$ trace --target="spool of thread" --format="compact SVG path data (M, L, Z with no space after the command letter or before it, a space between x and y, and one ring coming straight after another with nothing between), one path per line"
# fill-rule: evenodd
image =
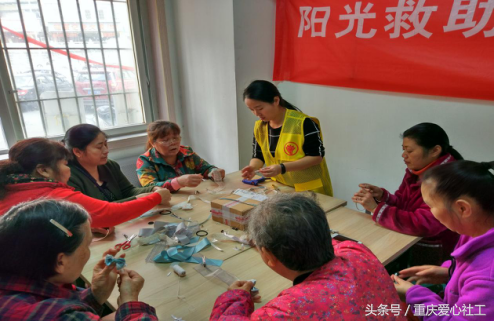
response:
M178 265L175 265L172 267L175 273L180 277L184 277L186 276L186 272L183 268Z

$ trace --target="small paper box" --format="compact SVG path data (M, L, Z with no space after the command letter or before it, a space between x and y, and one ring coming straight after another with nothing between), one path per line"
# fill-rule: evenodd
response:
M245 230L246 226L248 212L256 206L261 203L260 201L245 197L233 194L213 200L211 204L212 219L217 222L236 228L240 230Z

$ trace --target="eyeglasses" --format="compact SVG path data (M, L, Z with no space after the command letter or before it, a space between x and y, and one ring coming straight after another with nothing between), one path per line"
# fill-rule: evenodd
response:
M164 146L169 146L173 144L173 143L180 142L181 138L181 136L175 136L177 137L167 139L160 141L154 141L157 143Z

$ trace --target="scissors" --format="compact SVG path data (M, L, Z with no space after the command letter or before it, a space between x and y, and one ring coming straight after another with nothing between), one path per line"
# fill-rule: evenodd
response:
M129 237L126 237L128 236L124 234L124 236L126 240L125 242L121 243L115 245L115 249L119 250L121 249L126 250L130 248L131 247L131 243L133 239L138 235L134 234Z

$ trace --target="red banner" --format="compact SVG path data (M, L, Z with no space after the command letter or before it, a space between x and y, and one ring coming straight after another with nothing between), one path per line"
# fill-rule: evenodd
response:
M494 0L377 0L363 1L341 0L277 0L275 59L273 79L277 81L287 80L297 82L387 91L481 99L494 100Z

